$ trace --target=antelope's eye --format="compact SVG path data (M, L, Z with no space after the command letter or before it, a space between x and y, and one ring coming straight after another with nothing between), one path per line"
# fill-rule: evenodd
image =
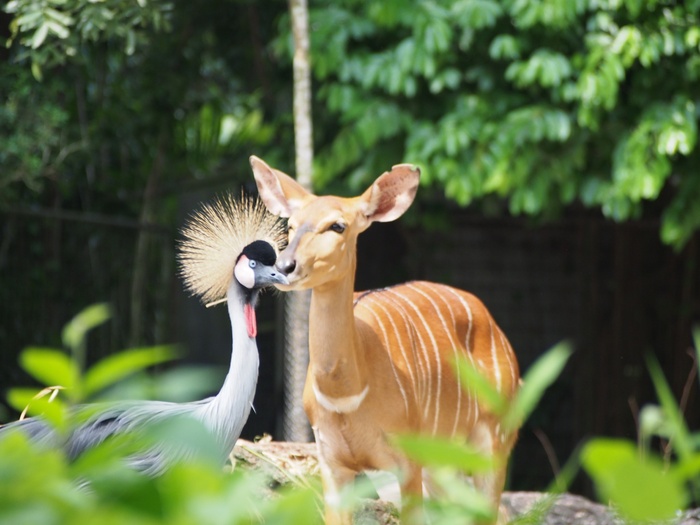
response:
M257 264L258 263L254 260L249 260L249 264L248 262L250 268L255 268Z
M344 232L346 228L347 227L343 224L339 223L334 223L329 227L329 231L330 230L340 234Z

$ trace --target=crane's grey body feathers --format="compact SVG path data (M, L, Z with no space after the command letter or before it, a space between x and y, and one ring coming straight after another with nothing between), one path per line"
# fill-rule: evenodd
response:
M239 436L251 410L257 382L259 361L255 336L254 308L259 289L270 284L286 282L286 278L274 270L274 262L285 241L284 228L259 200L246 197L238 199L226 195L193 215L183 231L184 239L180 245L179 261L186 288L206 302L226 298L233 338L230 367L222 388L216 396L190 403L173 403L161 401L132 401L101 405L75 406L73 415L78 424L65 434L59 434L40 417L22 420L0 427L0 432L15 429L21 430L32 440L48 447L62 447L71 460L112 436L123 434L137 434L151 423L158 423L174 417L185 416L199 420L212 434L219 448L217 452L223 465ZM174 459L181 459L195 453L185 445L169 444L156 443L146 450L130 457L129 462L133 467L150 474L158 474ZM233 278L241 264L240 273L250 272L251 282L242 283Z

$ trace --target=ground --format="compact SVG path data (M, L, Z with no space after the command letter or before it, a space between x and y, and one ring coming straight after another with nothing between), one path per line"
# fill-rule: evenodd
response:
M590 501L579 496L569 494L551 495L535 492L506 492L503 496L503 505L508 512L513 524L537 523L543 525L622 525L622 520L618 519L608 507ZM272 479L271 490L277 486L292 483L304 483L312 476L318 476L318 467L315 444L309 443L298 443L276 442L268 438L255 442L239 440L232 455L237 467L264 471ZM367 500L362 509L357 512L355 519L356 524L365 524L394 525L399 523L395 507L391 503L375 500ZM700 525L700 510L693 510L685 513L674 525ZM534 517L540 508L540 517Z

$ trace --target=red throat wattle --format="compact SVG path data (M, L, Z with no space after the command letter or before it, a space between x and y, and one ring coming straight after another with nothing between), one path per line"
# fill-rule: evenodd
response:
M248 336L252 338L256 337L257 333L257 327L256 316L254 307L251 304L247 303L244 306L244 312L247 330Z

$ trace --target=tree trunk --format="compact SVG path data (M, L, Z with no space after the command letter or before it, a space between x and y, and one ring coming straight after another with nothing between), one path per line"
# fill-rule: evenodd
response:
M303 442L311 440L311 431L302 407L302 394L308 366L308 315L310 300L310 291L288 293L286 297L285 314L285 403L282 425L283 439L290 441ZM295 49L293 61L294 81L294 119L296 174L297 181L308 190L312 189L312 169L313 153L311 103L311 81L309 55L308 9L306 0L290 0L290 10Z

